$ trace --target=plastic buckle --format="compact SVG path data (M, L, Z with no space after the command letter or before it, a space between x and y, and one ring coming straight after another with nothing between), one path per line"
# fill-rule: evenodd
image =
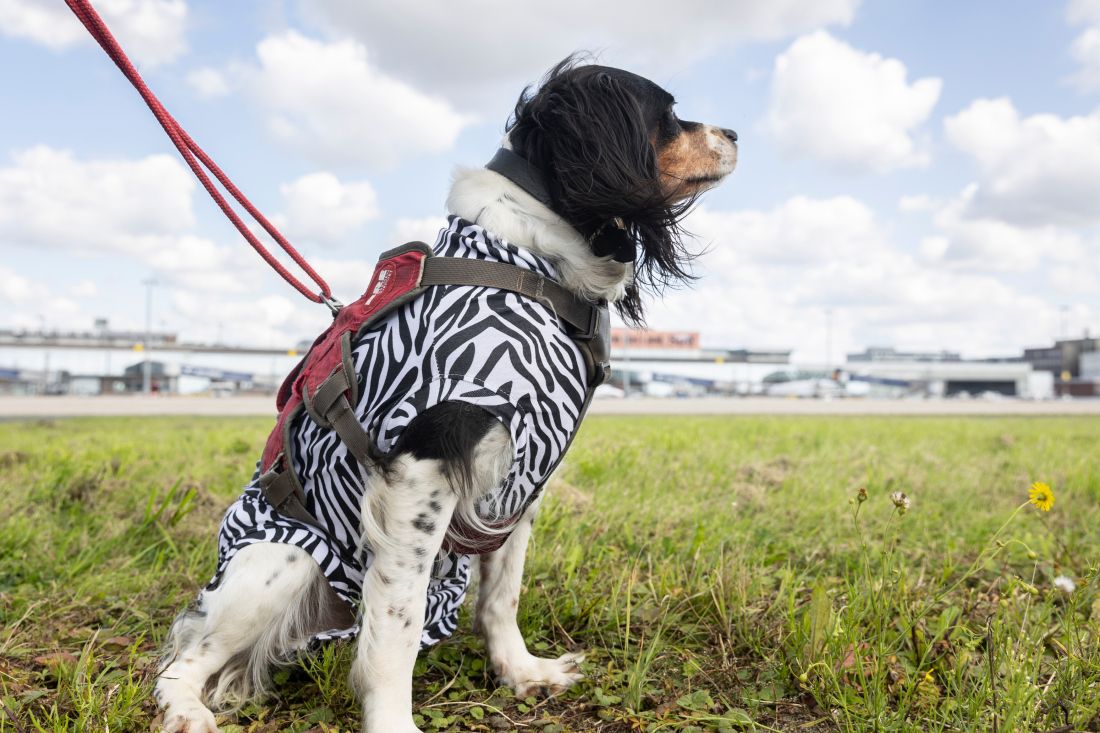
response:
M604 301L602 300L598 302L590 305L590 316L587 330L583 331L576 329L570 335L572 338L582 340L591 340L597 333L599 326L599 314Z

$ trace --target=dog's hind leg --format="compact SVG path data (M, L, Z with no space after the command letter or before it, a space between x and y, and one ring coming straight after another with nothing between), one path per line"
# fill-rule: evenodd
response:
M363 707L363 730L372 733L416 733L417 729L412 720L412 674L421 639L427 593L433 562L441 546L458 498L443 475L438 460L419 460L407 454L393 461L385 474L372 481L365 500L363 515L364 533L374 552L374 560L365 575L363 593L363 615L356 659L352 668L351 682L361 696Z
M179 614L169 636L169 648L153 695L164 712L164 728L171 733L216 733L215 718L208 706L218 709L263 694L271 665L283 654L302 647L315 632L349 627L355 622L347 605L336 596L310 555L296 546L272 543L259 543L244 547L232 558L217 589L204 591L196 605Z
M525 698L537 692L546 695L556 695L568 689L583 677L579 665L584 655L567 654L555 659L541 659L529 654L517 623L517 612L526 550L541 496L527 510L510 536L499 550L480 556L479 594L474 624L484 635L493 671L499 684L514 687L518 697Z

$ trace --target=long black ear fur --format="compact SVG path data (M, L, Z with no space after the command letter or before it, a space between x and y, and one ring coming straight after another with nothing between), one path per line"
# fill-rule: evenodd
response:
M609 219L621 219L627 234L639 245L633 283L616 306L623 319L638 326L643 323L644 310L641 291L660 292L665 287L695 278L688 270L693 257L682 242L686 234L680 222L695 200L674 203L662 192L653 124L647 119L640 96L646 90L604 67L579 64L576 54L562 61L547 74L537 92L525 88L508 127L513 148L546 173L556 212L589 240Z

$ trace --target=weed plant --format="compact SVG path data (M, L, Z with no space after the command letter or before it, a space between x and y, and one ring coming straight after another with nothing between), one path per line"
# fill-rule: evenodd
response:
M466 616L456 635L419 658L414 677L415 720L426 731L536 729L549 733L581 730L719 732L739 730L950 731L1098 730L1100 608L1095 592L1100 516L1099 422L1089 418L998 419L846 418L593 418L588 419L536 522L518 621L531 649L547 657L584 649L586 680L561 698L520 700L494 685ZM151 699L155 654L173 617L213 574L220 516L251 475L270 420L161 418L0 424L0 701L0 731L155 731L158 713ZM274 696L219 720L224 732L358 730L358 707L346 684L352 647L336 643L277 673ZM1029 486L1048 483L1056 499L1048 513L1027 502ZM890 498L902 491L910 503L904 512Z

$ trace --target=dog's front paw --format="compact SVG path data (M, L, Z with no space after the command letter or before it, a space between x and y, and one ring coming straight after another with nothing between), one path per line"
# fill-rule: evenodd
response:
M205 707L199 705L175 710L170 708L166 711L161 730L171 733L219 733L214 715Z
M555 696L569 689L584 677L579 666L585 655L567 654L555 659L541 659L527 653L524 659L512 663L504 662L498 664L498 681L505 686L514 686L517 697L524 698L531 696Z

